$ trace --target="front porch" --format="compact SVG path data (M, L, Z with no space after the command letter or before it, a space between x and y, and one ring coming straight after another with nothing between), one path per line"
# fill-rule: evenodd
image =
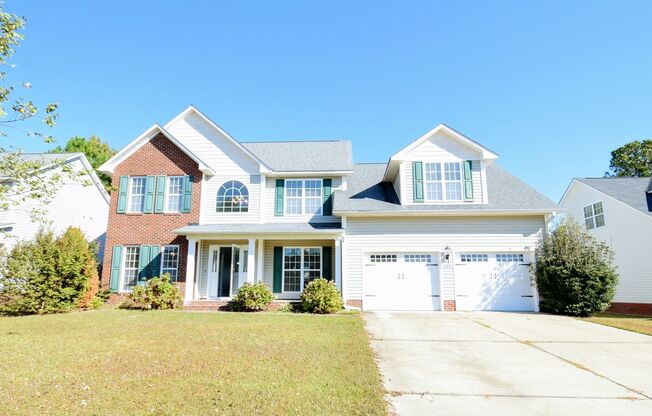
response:
M227 303L244 283L264 282L273 292L278 301L289 301L298 300L303 289L312 279L323 277L334 281L340 291L342 290L342 229L333 227L287 232L260 233L256 236L249 233L224 233L212 232L201 226L191 226L178 230L179 235L185 233L188 243L184 304L202 310L202 305L214 310Z

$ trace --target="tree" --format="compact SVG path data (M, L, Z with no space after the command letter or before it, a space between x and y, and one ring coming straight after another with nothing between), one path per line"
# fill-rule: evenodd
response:
M605 310L613 300L618 276L612 263L614 254L607 244L596 240L574 221L566 221L544 239L537 249L537 261L535 271L536 281L541 300L540 305L542 311L575 316L588 316Z
M111 191L111 177L103 173L97 171L97 168L114 155L117 151L110 147L110 145L94 135L88 138L76 136L69 139L64 147L58 146L48 152L51 153L73 153L80 152L85 154L91 165L96 171L104 186L107 191Z
M3 69L12 69L16 68L8 62L23 39L21 31L25 24L25 19L4 11L3 4L0 2L0 138L8 136L7 131L26 135L28 137L37 137L47 143L51 143L55 139L51 136L38 131L25 129L25 125L34 125L29 120L39 116L46 127L54 127L58 115L56 102L47 104L40 110L34 102L22 96L33 86L28 82L10 84L7 80L7 72ZM36 201L35 207L49 203L55 194L56 187L70 171L65 168L63 161L48 162L48 166L59 164L64 168L60 174L56 174L46 180L35 180L33 173L45 167L45 162L22 156L20 149L14 146L4 146L0 144L0 177L11 178L11 186L4 182L0 187L0 211L9 209L11 205L18 205L28 199ZM41 210L34 208L32 214L33 220L45 220L44 216L40 215Z
M608 176L643 177L647 177L652 176L652 140L635 141L631 142L624 145L611 152L611 158L610 165L611 173L607 173Z

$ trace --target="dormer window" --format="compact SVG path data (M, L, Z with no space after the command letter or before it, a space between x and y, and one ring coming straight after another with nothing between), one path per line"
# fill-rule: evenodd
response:
M600 201L584 207L583 209L585 221L585 225L587 230L600 227L605 226L605 222L604 215L603 205L601 201Z
M461 162L445 162L443 163L437 162L435 163L425 163L425 191L427 201L461 201L463 198L462 189ZM443 176L442 173L442 164L443 166Z

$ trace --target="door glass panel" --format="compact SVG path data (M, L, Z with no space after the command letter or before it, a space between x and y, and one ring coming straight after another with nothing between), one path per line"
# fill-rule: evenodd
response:
M218 250L213 250L211 258L212 258L211 268L211 272L217 272L218 270Z
M248 272L247 268L248 270L248 250L244 250L243 253L243 262L242 269L243 273L247 273Z

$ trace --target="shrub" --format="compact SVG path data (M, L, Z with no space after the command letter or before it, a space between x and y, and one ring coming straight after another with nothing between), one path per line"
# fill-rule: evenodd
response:
M302 305L290 302L285 304L278 309L278 312L285 313L291 313L302 312L301 308L296 307L298 306L301 307Z
M541 299L540 304L542 311L576 316L587 316L604 311L612 302L617 282L617 273L612 263L614 254L607 244L599 242L576 223L569 221L561 225L544 239L537 249L537 262L535 270L536 281Z
M85 298L90 291L92 295L88 301L94 297L92 280L97 278L97 271L94 254L90 244L86 240L81 230L71 227L57 239L52 232L42 230L32 239L18 243L7 256L0 272L0 284L3 300L0 306L0 313L13 315L42 314L64 312L86 304Z
M323 278L319 278L310 282L305 288L301 295L302 304L304 311L311 313L325 314L338 312L343 309L343 301L339 292L334 283Z
M232 310L237 311L258 311L265 310L273 300L274 296L269 288L262 282L258 282L253 284L246 282L240 288L232 300L231 305Z
M155 309L160 310L181 308L183 304L183 297L179 289L175 284L170 282L170 278L169 274L164 274L161 278L156 277L149 280L142 286L135 286L120 306L120 308L127 309L139 309L146 310Z

